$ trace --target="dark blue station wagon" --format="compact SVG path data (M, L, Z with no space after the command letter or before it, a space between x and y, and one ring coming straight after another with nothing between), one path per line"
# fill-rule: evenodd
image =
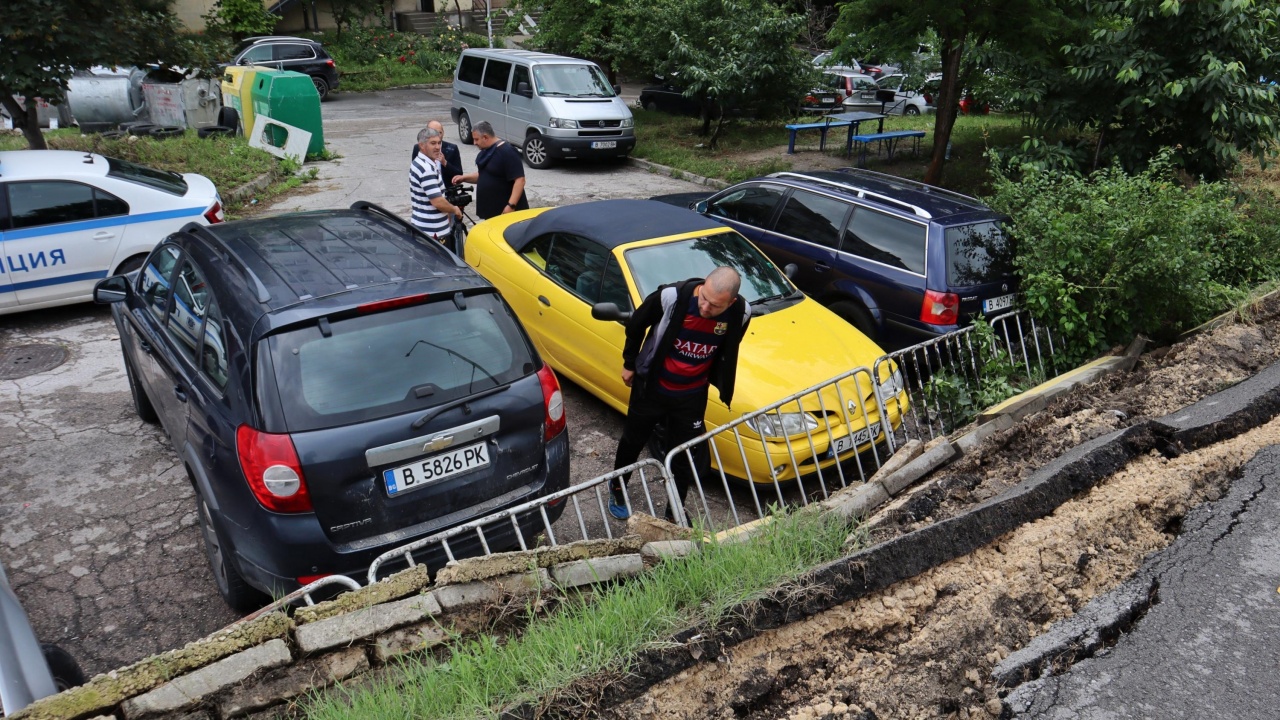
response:
M703 200L691 194L654 198L687 206L738 229L780 266L794 265L793 282L885 348L904 347L956 329L974 315L996 315L1012 307L1015 299L1009 242L1002 228L1005 218L973 198L913 181L864 170L847 168L837 171L781 172L739 183Z
M433 533L567 487L569 479L569 443L561 392L553 371L542 362L513 312L487 280L399 218L366 202L347 210L291 214L206 227L191 223L159 244L138 273L104 279L95 289L95 300L112 303L135 409L144 421L161 422L193 485L205 548L219 590L229 605L242 612L329 573L362 577L376 556ZM485 536L494 552L519 544L510 522ZM480 553L477 540L470 535L450 544L455 556ZM528 538L541 518L521 519ZM428 558L428 565L443 565L445 558ZM548 507L552 520L564 508Z

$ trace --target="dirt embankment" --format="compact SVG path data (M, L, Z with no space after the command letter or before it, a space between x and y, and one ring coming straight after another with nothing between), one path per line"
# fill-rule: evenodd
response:
M1190 507L1218 497L1257 450L1280 441L1279 418L1238 438L1171 459L1155 452L1135 459L1123 470L1045 518L1007 534L994 543L885 590L739 643L716 662L704 663L655 686L636 699L604 711L604 717L681 719L744 718L803 720L822 718L982 718L999 716L1001 703L989 673L1003 657L1132 575L1148 554L1170 544ZM1053 458L1082 442L1145 419L1163 416L1240 381L1280 358L1280 300L1270 299L1249 319L1146 354L1135 370L1071 392L1025 422L990 439L980 451L952 465L875 519L874 540L881 540L951 516L1014 485Z

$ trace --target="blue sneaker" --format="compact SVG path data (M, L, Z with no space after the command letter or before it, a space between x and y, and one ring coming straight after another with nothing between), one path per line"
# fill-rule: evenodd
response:
M611 500L608 507L610 514L615 518L619 520L627 520L631 515L630 510L624 505L615 503Z

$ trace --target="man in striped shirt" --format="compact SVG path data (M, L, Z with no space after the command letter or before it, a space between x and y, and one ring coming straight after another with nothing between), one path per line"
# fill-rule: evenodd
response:
M718 388L721 401L729 407L734 390L738 352L751 317L751 306L739 293L741 277L733 267L719 266L704 279L693 279L660 287L648 296L627 322L623 359L622 380L631 390L626 421L615 455L615 470L634 463L659 422L666 424L668 447L674 447L705 433L704 421L710 385ZM684 456L673 463L673 475L681 503L695 475L705 481L710 473L705 444L693 450L693 468ZM610 514L621 520L630 516L630 507L624 491L626 477L611 481ZM670 506L665 513L670 520L677 518Z
M418 133L419 154L412 161L410 172L410 189L412 214L411 223L420 230L452 250L456 249L453 239L453 222L461 223L462 209L452 204L445 198L441 164L443 160L442 143L443 139L440 131L427 127Z

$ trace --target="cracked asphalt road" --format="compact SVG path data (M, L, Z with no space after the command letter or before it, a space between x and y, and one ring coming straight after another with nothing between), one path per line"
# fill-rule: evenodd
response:
M238 619L218 595L206 561L195 514L194 494L161 427L140 422L132 408L115 328L107 308L84 305L0 316L0 348L39 343L62 345L69 353L64 365L17 380L0 380L0 557L39 637L71 651L89 675L105 672L205 636ZM265 213L346 206L357 199L368 199L405 214L408 210L406 179L409 146L427 117L441 118L452 137L448 91L404 90L342 96L322 106L329 146L341 158L319 165L319 181L261 211ZM621 164L574 164L530 173L530 196L536 206L689 191L700 187ZM575 483L608 471L623 417L572 383L563 382L573 448L572 470ZM473 167L476 148L462 145L465 166Z
M1015 717L1047 719L1169 718L1184 717L1256 719L1275 718L1279 713L1275 693L1261 690L1274 686L1280 663L1280 508L1280 445L1258 452L1223 499L1197 507L1183 522L1183 532L1172 545L1149 558L1130 585L1157 587L1157 600L1112 647L1078 663L1064 673L1023 684L1004 701ZM1093 603L1109 601L1105 595Z

